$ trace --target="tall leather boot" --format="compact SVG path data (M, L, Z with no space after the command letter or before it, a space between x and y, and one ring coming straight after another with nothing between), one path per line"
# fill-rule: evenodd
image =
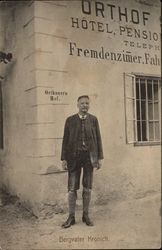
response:
M69 191L68 195L69 211L69 216L68 218L62 225L63 228L67 228L70 227L70 226L75 224L75 209L77 196L77 192L75 191Z
M90 219L88 215L89 206L91 198L91 190L86 188L83 188L82 199L83 197L83 213L82 220L85 224L86 223L87 226L93 226L93 223Z

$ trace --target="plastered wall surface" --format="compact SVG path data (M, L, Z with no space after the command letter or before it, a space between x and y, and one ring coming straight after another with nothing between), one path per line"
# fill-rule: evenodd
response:
M152 2L126 1L120 1L98 1L98 12L93 1L89 6L89 1L85 1L83 7L80 1L36 1L28 5L20 4L11 9L6 10L6 17L10 16L6 36L5 49L13 51L14 59L12 64L7 66L10 70L3 85L3 92L5 103L4 109L5 147L1 152L3 169L3 183L9 187L12 191L30 204L36 212L43 204L57 204L65 207L67 188L67 173L61 171L61 164L60 159L62 138L65 119L69 116L77 112L76 100L79 95L88 94L91 100L90 112L98 117L103 142L104 158L102 170L94 172L93 203L98 204L114 199L126 199L130 197L141 197L146 195L150 192L160 191L160 145L135 146L131 144L126 144L124 93L124 84L123 73L139 72L146 75L151 74L160 76L160 23L159 18L160 14L159 1ZM134 62L124 62L127 53L137 57ZM121 54L122 60L114 60L112 53ZM14 26L13 41L6 37L11 35ZM98 52L98 58L94 58L92 50ZM140 32L140 38L135 33L134 28Z
M4 40L1 44L1 50L7 52L12 52L13 56L12 62L6 65L5 64L1 66L1 75L5 78L2 82L3 102L3 116L4 138L4 149L0 150L2 180L1 185L14 195L17 195L21 200L34 208L38 198L37 192L40 192L39 177L33 174L33 170L35 167L34 162L30 157L38 150L32 138L37 134L37 129L29 127L29 124L37 121L37 113L35 110L31 110L31 106L32 100L36 98L36 95L28 93L28 89L30 86L30 82L34 82L35 77L33 72L34 64L34 58L32 55L34 48L34 39L33 35L34 29L34 24L27 26L28 22L34 15L34 6L22 3L11 5L1 9L1 10L5 32L3 36Z

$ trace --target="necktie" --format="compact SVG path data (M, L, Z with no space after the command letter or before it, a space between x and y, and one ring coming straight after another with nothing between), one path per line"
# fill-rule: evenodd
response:
M81 117L82 127L82 142L84 146L85 144L85 121L83 121L87 118L84 116Z
M83 114L81 117L82 120L85 120L86 118L85 114L84 116Z

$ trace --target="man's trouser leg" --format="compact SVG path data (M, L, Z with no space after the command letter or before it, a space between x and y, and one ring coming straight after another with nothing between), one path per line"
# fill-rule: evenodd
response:
M91 226L93 226L93 223L90 219L88 215L89 211L89 206L91 198L91 190L84 187L83 190L82 196L83 200L83 214L82 221L86 223L86 225Z
M89 206L91 198L91 190L84 187L83 186L83 191L82 195L83 201L83 212L84 214L88 214L89 210Z
M68 196L69 212L69 216L67 220L62 226L65 228L69 227L74 224L75 224L75 210L77 195L77 190L79 189L80 181L81 168L76 168L75 170L71 172L69 170L68 175Z
M62 227L66 228L70 227L70 226L75 224L75 211L76 203L77 195L77 191L73 190L75 191L69 191L68 194L68 198L69 212L69 216L66 222L62 224Z
M89 206L91 198L91 193L93 178L93 168L91 164L89 156L88 155L85 159L83 170L83 181L82 179L83 189L82 197L83 199L83 214L82 221L86 223L86 225L91 226L93 226L93 222L90 219L88 215L89 210Z
M76 203L77 195L77 191L73 190L75 191L69 191L68 193L68 197L69 211L69 216L71 216L75 217L75 211Z

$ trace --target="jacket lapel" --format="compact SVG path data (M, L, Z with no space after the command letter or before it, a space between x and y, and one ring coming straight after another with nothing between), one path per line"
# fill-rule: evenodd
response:
M88 140L91 140L92 136L91 123L89 114L87 114L87 116L85 120L85 126L86 134L88 138Z

